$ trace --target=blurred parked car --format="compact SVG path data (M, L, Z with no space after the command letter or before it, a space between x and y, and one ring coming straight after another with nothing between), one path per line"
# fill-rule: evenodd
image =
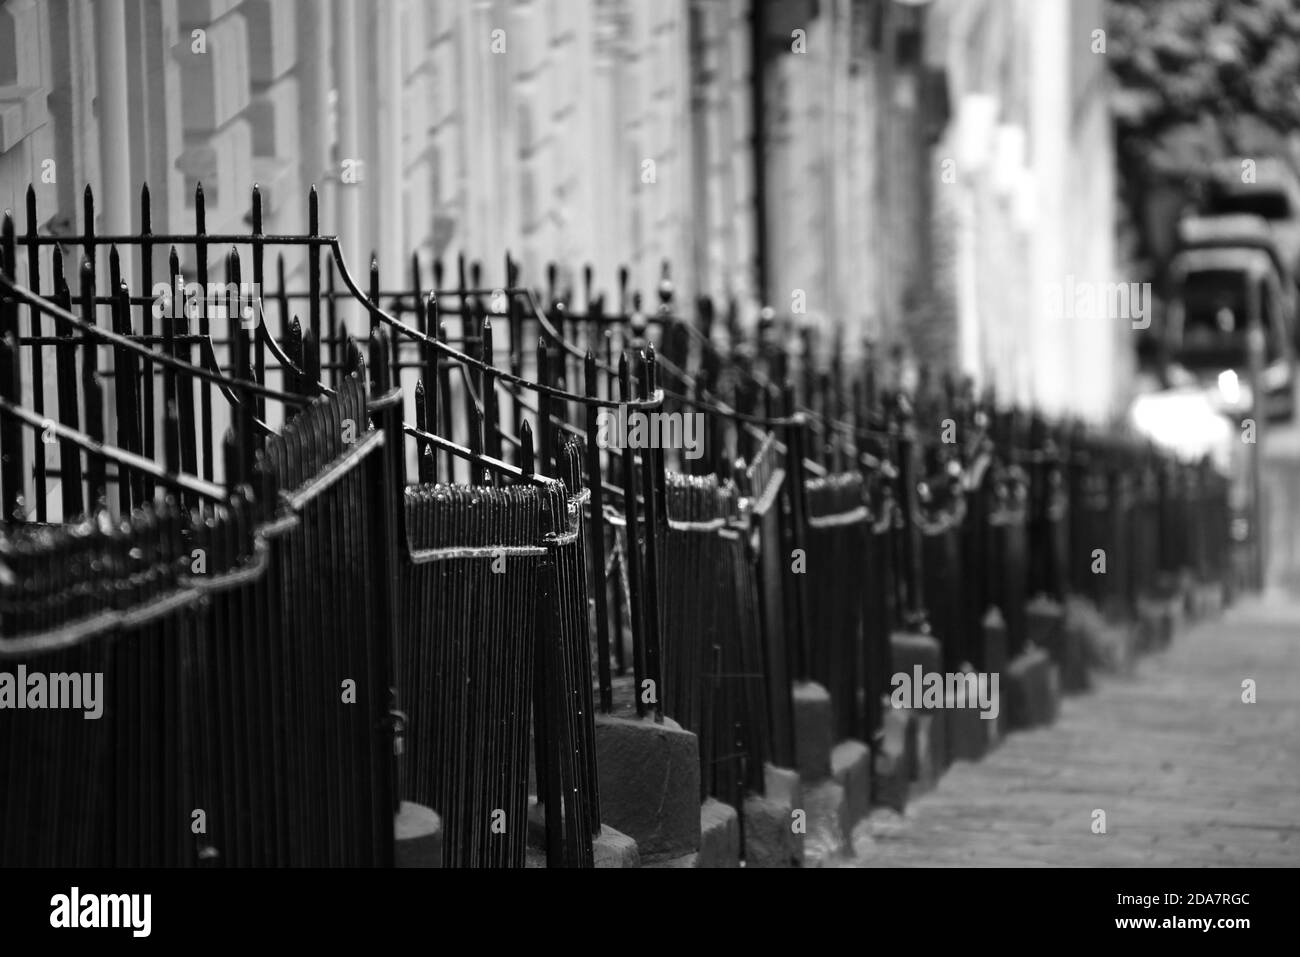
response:
M1220 412L1235 417L1258 413L1273 421L1290 421L1295 415L1295 289L1283 281L1271 256L1264 250L1242 246L1226 248L1192 248L1176 254L1170 268L1170 295L1163 334L1161 379L1167 388L1198 386ZM1252 393L1249 341L1252 328L1258 330L1262 348L1257 374L1260 397Z
M1130 424L1153 441L1192 459L1210 455L1229 480L1231 538L1234 554L1245 555L1259 547L1261 527L1258 474L1258 445L1252 437L1265 421L1294 419L1296 364L1295 334L1297 295L1290 268L1271 231L1257 215L1236 213L1188 220L1179 225L1180 248L1171 261L1166 282L1169 298L1159 338L1159 364L1151 391L1138 396L1130 410Z
M1293 283L1300 275L1300 177L1287 161L1272 156L1249 160L1242 158L1230 159L1214 165L1207 184L1206 211L1209 215L1244 214L1259 217L1265 221L1285 262L1286 270Z

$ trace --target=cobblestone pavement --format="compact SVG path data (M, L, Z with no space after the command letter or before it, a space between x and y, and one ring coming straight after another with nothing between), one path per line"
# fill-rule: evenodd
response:
M1102 676L1092 692L1065 698L1054 726L1012 734L980 762L954 764L934 789L910 802L904 815L877 810L854 831L854 858L840 860L842 866L1300 866L1300 600L1272 598L1244 600L1219 617L1184 629L1166 650L1142 658L1133 678ZM1242 703L1242 682L1249 677L1257 683L1257 704ZM1093 833L1094 810L1105 811L1105 834Z

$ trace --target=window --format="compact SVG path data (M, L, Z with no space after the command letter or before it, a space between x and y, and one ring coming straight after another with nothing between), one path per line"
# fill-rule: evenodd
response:
M1218 191L1211 201L1212 211L1219 213L1233 213L1257 215L1270 220L1289 219L1292 215L1291 205L1286 194L1280 191L1259 191L1232 193Z
M1179 361L1190 367L1240 367L1246 363L1246 331L1249 320L1246 276L1242 273L1230 270L1206 270L1188 274L1180 295L1183 312L1182 342L1174 343Z
M1265 362L1270 363L1282 357L1283 350L1278 331L1282 328L1281 307L1275 287L1266 280L1248 278L1244 273L1230 270L1208 270L1189 274L1180 295L1183 312L1183 332L1181 342L1174 344L1177 361L1190 368L1245 368L1248 364L1247 333L1251 323L1249 284L1255 283L1260 311L1259 318L1265 333Z

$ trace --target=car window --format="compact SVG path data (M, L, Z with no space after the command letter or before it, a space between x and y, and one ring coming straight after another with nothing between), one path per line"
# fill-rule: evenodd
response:
M1207 270L1188 274L1182 287L1182 298L1184 309L1184 336L1236 333L1237 326L1243 322L1247 307L1246 284L1242 273L1229 270Z
M1269 220L1289 219L1292 215L1291 204L1285 192L1272 192L1228 193L1219 190L1211 201L1212 211L1219 213L1233 213L1257 215Z
M1172 343L1180 361L1187 366L1242 367L1246 361L1246 330L1248 325L1247 288L1244 273L1232 270L1205 270L1188 274L1182 286L1179 298L1183 316L1181 341Z

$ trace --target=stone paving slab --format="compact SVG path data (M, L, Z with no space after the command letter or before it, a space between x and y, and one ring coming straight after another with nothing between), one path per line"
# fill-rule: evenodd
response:
M1300 866L1300 599L1275 596L1243 600L1219 618L1183 629L1167 649L1142 658L1133 677L1100 676L1093 692L1065 698L1055 725L1012 734L980 762L955 764L932 791L908 803L905 814L878 808L854 830L853 856L839 859L839 866ZM1256 704L1242 703L1242 680L1256 681ZM1106 834L1093 833L1094 810L1106 811Z

